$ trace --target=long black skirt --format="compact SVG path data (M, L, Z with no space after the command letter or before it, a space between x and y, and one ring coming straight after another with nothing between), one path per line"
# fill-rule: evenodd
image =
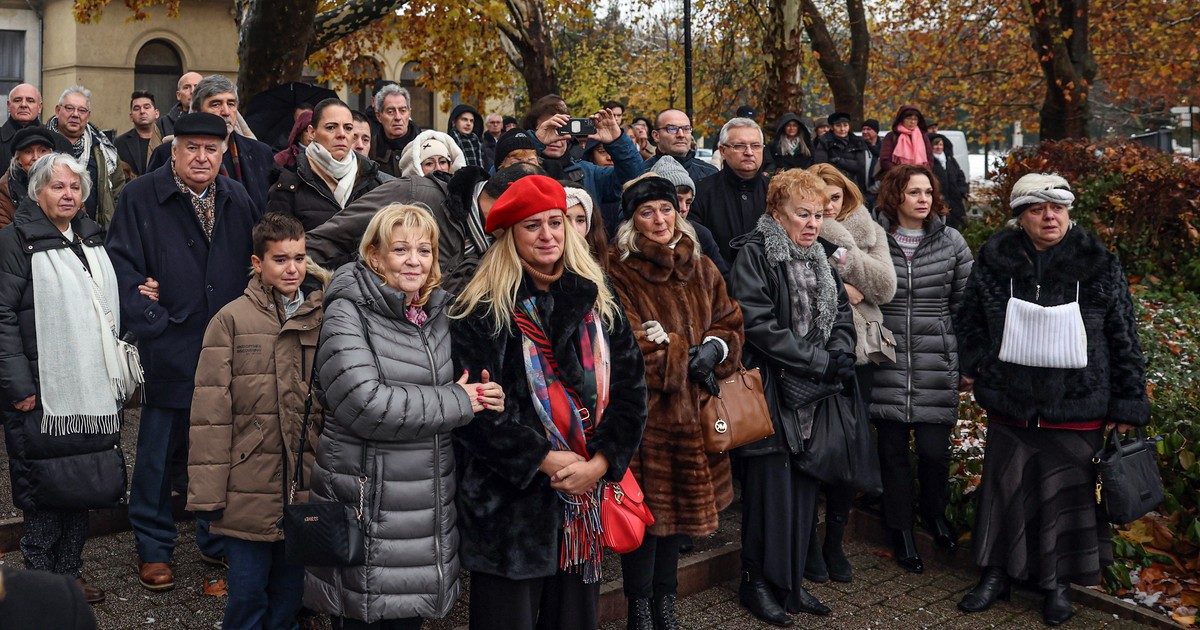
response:
M1084 431L1017 428L995 423L989 425L973 540L973 554L977 565L1003 567L1011 578L1032 582L1044 589L1068 582L1084 585L1100 584L1102 569L1113 562L1110 528L1095 498L1095 471L1091 459L1103 444L1102 430Z
M744 571L763 576L773 590L777 600L791 613L800 612L798 592L802 585L807 550L814 520L820 481L796 469L788 453L741 458L740 477L742 485L742 561Z

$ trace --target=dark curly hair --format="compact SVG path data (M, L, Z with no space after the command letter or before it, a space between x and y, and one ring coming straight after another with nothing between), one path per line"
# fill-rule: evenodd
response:
M912 176L923 175L928 178L933 191L930 212L924 223L927 228L935 216L944 217L949 213L942 197L938 178L926 166L906 164L899 164L891 167L883 177L876 200L876 208L880 214L887 217L894 227L899 224L899 209L904 200L904 192Z

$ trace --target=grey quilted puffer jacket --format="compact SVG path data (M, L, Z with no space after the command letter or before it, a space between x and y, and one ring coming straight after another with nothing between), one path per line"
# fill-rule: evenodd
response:
M464 390L455 384L450 353L448 311L451 295L437 288L426 306L430 319L420 328L403 317L405 295L386 286L358 261L339 267L326 294L325 318L316 359L319 397L327 413L311 477L312 501L332 500L356 506L360 503L360 478L366 478L363 494L368 536L366 566L346 568L308 567L303 604L314 610L369 622L412 617L443 618L459 595L459 536L456 528L455 463L449 431L472 420L471 404Z
M880 306L886 327L893 332L897 344L896 362L876 366L870 406L870 418L912 423L955 424L959 399L958 390L958 348L951 315L963 295L973 264L970 249L960 233L935 217L909 263L893 236L886 217L879 219L888 234L889 250L896 270L897 287L893 300Z

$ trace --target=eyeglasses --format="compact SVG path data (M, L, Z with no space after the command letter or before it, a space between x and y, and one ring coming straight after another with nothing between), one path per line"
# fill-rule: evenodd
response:
M689 125L668 125L654 129L657 131L665 131L669 134L689 133L692 131L693 127Z
M735 144L724 144L723 146L736 152L745 153L756 153L762 151L765 145L762 143L737 143Z
M91 110L86 107L77 107L73 105L62 105L61 108L68 114L73 114L77 113L82 116L90 114Z

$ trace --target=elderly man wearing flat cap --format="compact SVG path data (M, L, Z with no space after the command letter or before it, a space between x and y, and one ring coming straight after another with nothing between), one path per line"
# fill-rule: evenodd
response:
M0 228L9 225L13 221L16 208L26 196L30 170L38 158L55 151L68 152L70 147L63 137L40 125L24 127L15 133L9 145L13 158L8 167L0 178Z
M141 585L154 592L174 587L170 563L177 535L170 502L170 460L181 451L186 454L194 378L204 332L211 316L246 289L252 244L251 230L262 214L241 184L219 173L228 132L224 119L207 111L182 115L176 123L169 162L129 183L121 197L105 242L120 284L122 328L136 334L145 374L144 397L128 514L135 534ZM218 564L223 554L220 538L209 535L207 525L217 514L198 514L197 540L203 560Z

